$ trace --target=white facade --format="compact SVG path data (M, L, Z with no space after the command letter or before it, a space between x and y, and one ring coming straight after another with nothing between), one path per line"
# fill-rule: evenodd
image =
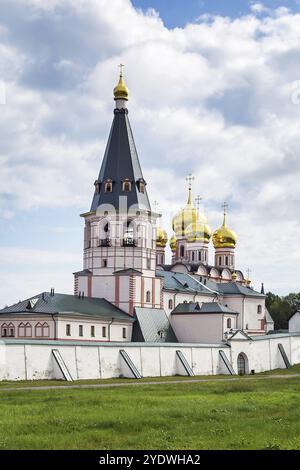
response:
M6 338L46 340L83 341L95 341L99 342L118 341L124 342L131 341L132 333L132 323L118 320L108 320L95 317L85 316L49 315L30 315L6 316L0 316L0 329L1 339Z

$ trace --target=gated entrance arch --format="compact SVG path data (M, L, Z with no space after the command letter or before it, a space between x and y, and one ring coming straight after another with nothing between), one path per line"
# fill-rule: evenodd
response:
M240 375L244 375L249 373L249 369L248 360L247 356L243 353L240 353L237 358L237 366L238 374Z

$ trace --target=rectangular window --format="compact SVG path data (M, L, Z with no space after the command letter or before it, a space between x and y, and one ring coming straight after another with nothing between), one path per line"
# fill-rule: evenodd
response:
M106 337L106 328L104 325L102 328L102 337Z
M103 259L102 262L102 267L107 267L107 259Z
M82 338L83 334L83 325L79 325L79 336L81 336Z
M91 337L95 337L95 326L91 326Z
M66 326L66 336L71 336L71 326L72 325L68 324Z
M123 339L126 339L126 328L123 328L122 331L122 335Z

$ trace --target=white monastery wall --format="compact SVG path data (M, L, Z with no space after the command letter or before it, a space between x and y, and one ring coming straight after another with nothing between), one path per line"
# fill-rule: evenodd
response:
M285 367L278 348L279 342L283 345L291 364L300 363L300 335L284 335L280 337L275 334L252 341L248 340L232 340L229 347L225 345L197 344L171 344L111 343L71 343L66 344L55 341L33 341L7 340L0 343L0 380L62 379L61 373L54 360L52 353L52 349L58 349L74 380L84 379L110 378L128 375L128 370L120 354L121 349L125 350L138 369L144 377L153 377L185 374L176 354L177 349L182 352L193 369L195 375L208 375L229 373L220 358L219 351L223 350L237 373L237 357L241 352L247 356L248 370L258 372Z

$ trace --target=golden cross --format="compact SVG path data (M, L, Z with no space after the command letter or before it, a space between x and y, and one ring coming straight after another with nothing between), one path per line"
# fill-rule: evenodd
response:
M195 199L196 206L199 213L200 204L202 200L202 197L199 195L197 195L197 197Z
M226 214L228 207L228 205L225 201L222 206L224 210L224 214Z
M195 179L194 176L193 177L191 173L186 177L186 181L187 181L189 185L189 189L190 189L192 185L192 181Z
M120 69L120 77L124 76L123 75L123 68L124 66L121 62L118 66Z

